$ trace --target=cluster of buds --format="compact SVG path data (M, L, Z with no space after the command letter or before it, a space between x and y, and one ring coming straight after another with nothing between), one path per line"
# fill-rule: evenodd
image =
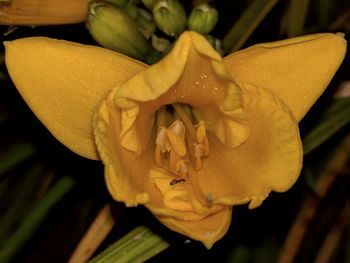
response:
M218 20L218 13L216 9L205 3L199 4L187 13L179 0L60 0L48 0L44 1L30 0L0 0L0 24L15 25L53 25L85 22L88 29L94 39L102 46L145 62L151 64L155 63L171 50L172 44L183 31L190 30L203 34L212 45L219 51L217 39L210 35Z
M188 17L182 4L177 0L141 0L141 3L130 0L98 0L89 2L88 13L86 20L86 25L94 39L101 45L105 47L119 52L151 64L157 61L170 50L172 43L181 33L187 29L195 31L206 36L208 40L213 40L212 36L208 35L214 28L218 20L218 14L217 10L204 3L197 6L191 11Z

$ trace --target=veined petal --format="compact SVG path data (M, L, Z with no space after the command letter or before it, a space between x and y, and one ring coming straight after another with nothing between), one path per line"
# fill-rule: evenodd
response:
M82 45L65 41L38 37L34 37L5 42L6 52L6 65L13 81L20 93L36 115L46 126L58 140L75 152L87 158L98 159L92 131L92 116L97 103L103 98L107 91L119 84L146 67L144 64L123 55L99 47Z
M271 191L285 191L292 186L298 177L302 166L302 147L297 123L286 105L276 96L269 91L261 88L250 87L247 89L243 89L244 107L252 132L247 141L238 147L231 150L224 149L213 135L209 133L208 138L210 142L210 154L203 162L202 168L195 174L188 173L194 185L198 186L204 197L210 194L213 203L220 203L228 205L241 204L251 201L250 208L258 207Z
M225 207L225 208L200 220L193 221L189 221L179 220L171 217L157 216L158 220L165 225L174 231L178 232L193 239L200 241L209 249L211 248L213 244L221 238L227 231L231 222L232 211L232 207Z
M223 59L229 71L237 83L244 85L250 84L257 87L261 87L270 90L281 98L290 109L297 121L300 121L309 109L323 92L329 83L342 61L346 51L346 42L341 34L324 34L317 34L293 38L285 40L269 43L256 45L230 55Z

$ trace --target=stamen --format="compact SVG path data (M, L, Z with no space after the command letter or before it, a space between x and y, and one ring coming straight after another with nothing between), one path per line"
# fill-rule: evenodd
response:
M170 161L169 165L170 167L170 171L175 174L178 174L179 166L180 166L179 164L179 160L180 162L181 158L176 152L172 151L170 151L169 157Z
M165 107L161 107L157 112L157 127L164 127L166 124L166 109Z
M194 167L197 171L198 170L202 167L202 157L205 157L209 155L209 142L206 133L206 129L204 121L200 121L199 124L198 124L194 126L196 130L196 142L191 145L190 151L192 155L194 158Z
M171 172L177 175L185 176L188 172L188 161L182 159L182 157L176 153L177 152L171 150L170 153L170 164L169 164Z
M163 154L166 152L170 149L170 147L167 142L167 136L166 138L167 129L164 127L159 127L158 130L156 140L155 158L156 164L157 166L162 167L163 163Z
M168 163L170 171L176 175L186 175L188 171L188 166L187 161L183 160L183 158L186 154L185 133L185 128L182 122L177 119L168 129L164 127L159 127L157 132L155 154L155 162L158 167L163 167L164 160L167 156L169 159Z
M198 110L195 108L193 108L192 111L192 113L194 117L197 121L198 123L202 121L203 121L203 119L202 115L199 110Z
M200 113L191 108L187 105L179 104L173 104L162 107L158 112L157 117L158 130L157 132L155 154L155 163L157 166L167 170L173 174L182 177L188 174L190 161L185 158L187 155L187 146L190 146L190 153L193 158L191 160L194 169L198 170L202 168L203 157L209 156L209 144L206 132L205 122L201 119L198 124L193 125L193 120L201 117ZM170 120L176 119L167 129L165 125L169 123L168 116ZM173 112L169 111L168 107L172 107Z
M172 105L174 108L175 112L179 117L185 126L187 131L190 134L188 134L191 138L195 138L195 131L193 127L192 118L188 117L191 116L186 111L181 104L172 104Z
M177 120L169 127L166 134L167 134L167 138L172 148L176 153L182 157L186 154L185 135L185 128L182 122Z
M180 165L179 174L183 176L187 175L188 171L188 166L189 162L186 160L180 160Z

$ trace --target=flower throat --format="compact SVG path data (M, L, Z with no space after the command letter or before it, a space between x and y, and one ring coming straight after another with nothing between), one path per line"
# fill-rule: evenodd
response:
M158 110L156 123L157 127L157 134L155 142L156 146L155 151L155 162L157 166L166 170L172 174L181 178L187 176L190 164L194 169L199 170L202 166L203 158L209 155L209 144L207 136L205 123L197 110L185 104L178 104L167 105Z

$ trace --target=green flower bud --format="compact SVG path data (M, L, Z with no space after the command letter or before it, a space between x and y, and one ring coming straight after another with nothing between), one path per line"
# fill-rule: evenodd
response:
M154 0L141 0L145 7L149 9L150 10L152 10L153 6L156 1Z
M138 25L138 29L143 35L146 39L150 39L150 38L154 33L156 29L156 26L152 18L151 14L148 13L145 9L139 8L139 15L136 20L136 24Z
M145 62L150 65L151 65L157 62L163 58L162 54L155 50L152 50L147 56L145 59Z
M113 50L141 60L145 57L151 48L150 44L137 29L135 22L121 9L114 5L99 1L93 1L89 3L88 14L86 22L86 25L92 36L100 45Z
M156 51L163 53L164 52L168 50L171 46L171 45L170 41L164 38L157 37L154 33L154 35L152 35L152 45Z
M134 20L136 20L139 15L138 9L136 5L130 3L126 5L123 8L126 13Z
M160 0L154 4L152 12L153 12L153 16L156 24L160 30L170 36L174 37L180 35L185 29L187 20L184 8L177 0Z
M115 5L121 8L123 8L125 5L126 7L127 1L128 0L103 0L105 1Z
M188 24L189 29L198 32L202 34L208 34L215 26L218 21L218 13L216 9L211 7L207 4L204 3L194 8L191 13L189 17Z
M214 37L211 35L204 35L204 36L210 44L214 47L215 47L215 41L216 41L215 37Z

